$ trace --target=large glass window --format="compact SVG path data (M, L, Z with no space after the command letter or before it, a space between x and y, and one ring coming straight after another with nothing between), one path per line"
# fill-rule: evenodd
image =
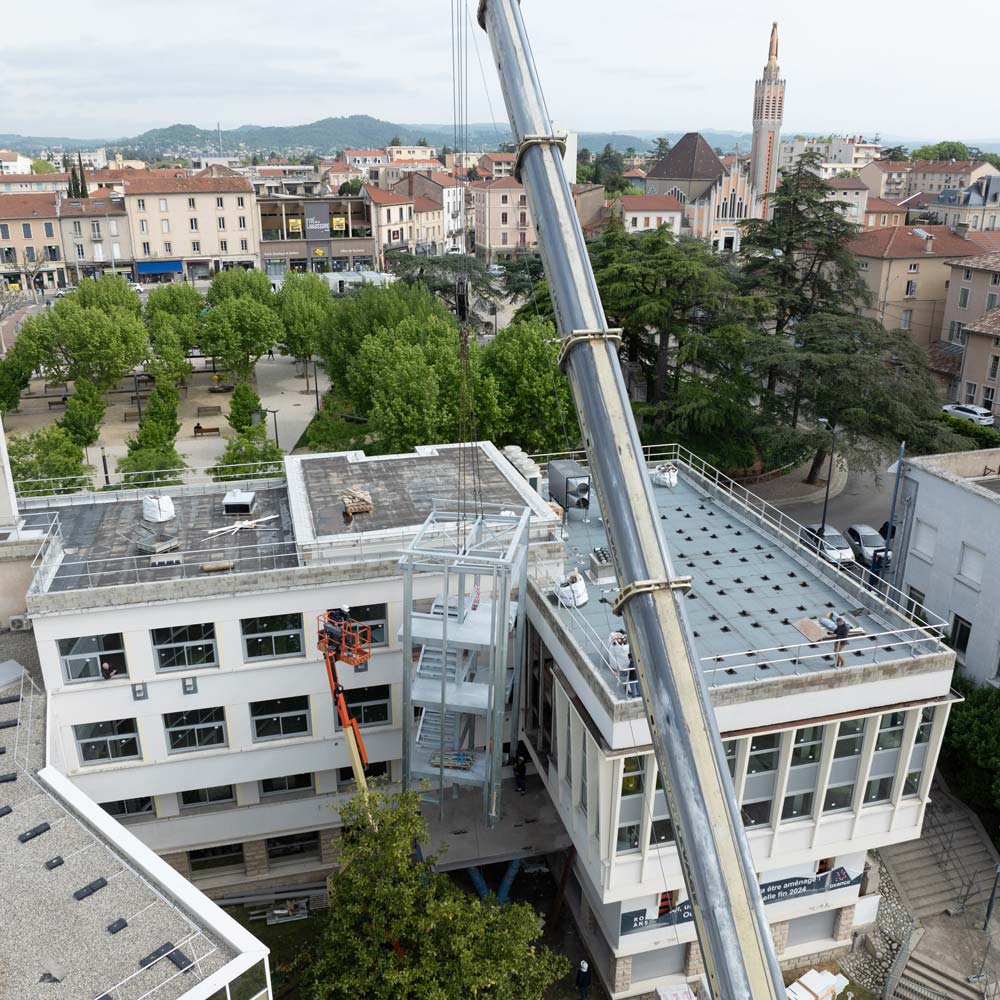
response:
M168 752L172 753L193 751L227 746L227 735L224 707L219 707L193 709L189 711L164 714L163 718L167 741Z
M642 793L644 785L644 757L632 756L624 759L622 786L622 795L627 796Z
M843 810L849 810L852 805L854 787L853 783L828 788L825 796L823 809L824 813Z
M744 825L747 828L767 825L770 821L771 803L770 799L744 803L741 808Z
M365 774L369 783L376 779L390 778L390 768L388 760L379 762L370 762L365 769ZM352 786L355 782L353 768L349 766L338 769L338 790L343 790Z
M912 771L907 774L905 778L902 796L915 796L919 794L919 786L922 772L918 771Z
M921 711L920 719L918 725L915 741L918 744L929 742L933 726L934 714L934 706L925 706Z
M191 870L193 875L215 875L244 868L244 856L242 843L236 843L189 851L188 856Z
M905 716L905 712L891 712L881 716L875 750L879 751L899 748L902 743Z
M629 853L634 852L639 850L639 843L640 827L638 823L620 825L617 832L616 851L617 854Z
M222 785L182 791L180 795L180 803L183 808L191 808L235 802L234 786L230 785Z
M154 814L153 798L149 797L136 798L100 803L101 808L110 815L120 819L142 815L150 815Z
M160 671L165 671L218 666L214 624L209 623L156 629L152 630L152 638L156 660L156 668Z
M752 737L751 741L747 772L751 775L777 770L779 734L775 733L766 733Z
M797 729L794 736L791 763L792 767L818 762L821 754L824 726L813 726Z
M254 739L258 741L277 739L310 734L311 730L308 695L250 703L250 712L254 733Z
M388 617L387 604L383 604L357 605L352 605L350 611L351 619L358 622L369 626L371 633L371 646L383 646L389 644L388 629Z
M298 613L246 619L241 621L245 656L247 660L303 655L304 639L302 615Z
M134 718L84 724L74 726L74 731L81 762L84 765L112 760L136 759L141 757L141 753L136 722Z
M868 781L865 790L864 803L868 804L887 801L891 798L893 779L890 775L886 777L874 778Z
M387 724L391 722L391 685L380 685L378 686L366 687L345 691L345 699L351 713L357 720L359 726L370 726Z
M667 817L652 820L650 831L650 845L670 843L674 841L675 837L671 819Z
M311 790L314 786L313 773L300 774L283 776L261 780L259 784L261 797L277 795L282 795Z
M286 864L292 864L312 860L318 860L320 856L320 834L316 832L309 832L267 839L265 843L268 860L271 866Z
M842 758L856 756L861 753L863 741L865 720L860 718L842 721L839 726L834 754L835 758Z
M806 792L797 794L786 796L783 803L781 818L784 821L799 819L807 819L811 817L813 805L813 792Z
M109 679L113 676L127 676L128 672L122 635L117 633L62 639L58 644L65 679L70 682L101 679Z

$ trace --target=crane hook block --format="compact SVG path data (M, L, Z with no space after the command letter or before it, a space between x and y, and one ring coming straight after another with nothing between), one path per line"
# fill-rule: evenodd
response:
M644 580L636 581L623 587L612 603L611 608L613 614L620 615L624 606L631 598L643 593L652 593L663 589L678 590L689 590L692 585L692 576L684 576L668 580L664 579L656 580Z
M588 341L603 340L609 340L615 343L616 349L620 346L622 339L622 328L614 328L607 330L575 330L562 339L557 359L557 364L560 370L565 372L565 365L569 354L572 349L580 344Z

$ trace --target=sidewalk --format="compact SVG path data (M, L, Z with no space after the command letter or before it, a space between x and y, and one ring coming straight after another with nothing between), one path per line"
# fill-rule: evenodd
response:
M826 484L824 478L818 479L816 484L809 484L805 482L812 465L812 455L808 460L785 475L775 479L747 487L753 493L774 506L779 507L822 501L825 495ZM849 470L844 459L835 459L829 494L831 498L838 496L846 487L849 476Z

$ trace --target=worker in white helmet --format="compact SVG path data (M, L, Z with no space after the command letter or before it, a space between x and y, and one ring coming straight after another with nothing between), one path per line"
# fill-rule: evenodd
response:
M578 989L581 1000L587 1000L592 980L592 974L586 960L581 960L576 977L576 985Z

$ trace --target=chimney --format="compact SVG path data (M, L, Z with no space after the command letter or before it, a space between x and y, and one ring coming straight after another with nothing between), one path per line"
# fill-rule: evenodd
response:
M960 222L955 224L954 231L957 236L961 239L967 239L970 226L968 222Z
M933 252L935 238L933 234L927 233L924 239L924 252L929 254Z

